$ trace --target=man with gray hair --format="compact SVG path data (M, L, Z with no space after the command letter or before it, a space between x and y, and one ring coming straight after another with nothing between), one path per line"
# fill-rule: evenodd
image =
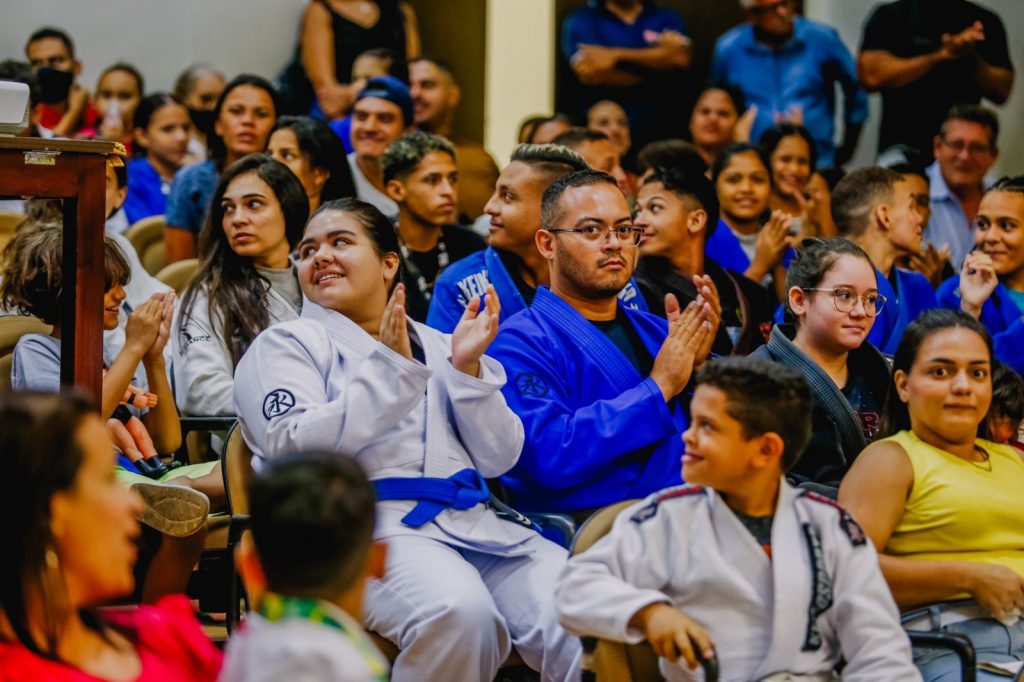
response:
M455 150L451 142L440 136L418 131L399 137L384 152L381 163L386 194L398 205L397 231L403 269L403 279L406 283L406 310L411 319L425 321L436 280L448 265L484 248L486 243L472 231L457 225L458 179Z
M521 144L515 149L510 162L500 175L493 193L483 210L490 218L489 247L454 264L437 281L426 324L450 334L460 319L465 308L474 296L483 296L489 284L494 284L501 302L500 321L531 305L538 286L549 284L548 265L538 252L535 242L535 235L541 223L541 200L545 190L556 181L570 173L588 169L587 162L577 153L563 146L554 144ZM619 295L625 306L647 310L634 282L630 281Z

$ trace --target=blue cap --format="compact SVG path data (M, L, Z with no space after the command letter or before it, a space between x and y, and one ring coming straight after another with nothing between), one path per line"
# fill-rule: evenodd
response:
M414 107L409 88L404 82L393 76L387 75L370 78L365 86L356 97L356 102L369 97L381 99L391 102L399 107L402 112L405 126L412 125L414 116Z

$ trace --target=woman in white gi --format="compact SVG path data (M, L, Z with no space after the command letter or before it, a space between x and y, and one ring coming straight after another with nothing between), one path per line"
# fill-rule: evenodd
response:
M484 477L497 477L516 464L524 438L521 423L499 392L506 379L501 365L483 354L497 333L500 305L492 286L483 301L473 299L451 337L406 318L404 285L399 284L399 247L392 224L373 206L354 199L326 202L312 217L299 247L301 283L306 299L300 319L274 326L257 337L236 371L235 403L246 441L255 453L254 465L292 450L323 450L357 458L375 484L379 503L376 536L388 540L389 556L385 581L372 583L366 597L366 626L396 643L401 651L393 667L393 680L491 680L514 645L524 660L547 680L565 680L578 675L579 644L558 626L553 610L554 582L566 559L565 551L514 520L504 520L489 508Z
M225 169L215 192L208 216L200 235L201 268L185 292L174 323L173 364L177 405L184 414L205 416L233 414L232 396L234 368L254 338L271 324L296 318L302 307L302 294L290 255L300 237L309 214L309 202L303 186L290 169L265 154L250 154Z
M894 357L894 389L897 397L888 416L890 437L870 445L854 463L841 486L838 498L855 514L880 552L881 569L899 606L906 608L971 597L975 603L943 610L909 625L914 629L940 629L970 636L980 661L1003 662L1024 660L1024 500L1024 461L1017 449L978 438L978 426L985 420L992 400L991 368L992 340L981 323L960 311L930 309L908 326ZM915 661L927 680L957 679L959 663L948 651L928 650L916 652ZM999 680L997 676L979 671L979 680Z

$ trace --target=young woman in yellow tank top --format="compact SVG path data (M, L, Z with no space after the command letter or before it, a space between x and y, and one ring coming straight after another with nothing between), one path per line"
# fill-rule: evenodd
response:
M1016 449L978 438L978 426L985 420L991 401L992 340L980 322L958 311L928 310L908 327L894 358L894 389L888 416L890 437L875 442L862 452L842 482L838 498L856 517L879 551L881 567L899 606L907 608L970 597L977 605L959 609L942 629L962 632L972 638L980 661L1024 661L1024 517L1024 461ZM946 669L957 666L956 660L932 650L914 654L925 680L938 679Z

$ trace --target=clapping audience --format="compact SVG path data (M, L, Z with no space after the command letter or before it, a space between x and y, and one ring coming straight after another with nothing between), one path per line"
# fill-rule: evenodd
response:
M1024 661L1024 549L1020 513L1024 465L1024 175L998 146L1000 130L1018 125L979 102L1006 102L1014 84L1002 20L969 0L892 0L871 11L857 63L835 28L803 17L796 0L737 0L746 21L718 36L650 0L592 0L562 20L558 110L526 119L505 170L462 127L471 70L438 57L437 25L459 42L459 18L420 2L425 36L405 0L311 0L303 11L298 46L281 74L223 74L208 63L186 66L170 92L146 91L143 55L119 54L90 92L79 82L83 63L68 32L49 26L30 33L22 62L3 62L0 75L30 86L30 135L121 142L130 158L106 164L102 311L104 375L96 406L77 392L60 392L61 354L88 352L60 312L76 290L62 279L61 200L5 201L2 208L30 215L5 242L0 294L4 314L32 316L52 331L25 334L21 317L0 318L13 393L0 395L0 440L7 561L0 573L0 680L214 680L222 661L179 592L215 611L229 590L202 550L217 539L215 511L229 503L220 461L181 465L168 456L197 449L183 434L203 417L217 430L209 452L254 453L250 479L252 536L242 535L236 562L252 611L230 637L222 680L579 680L584 658L574 634L649 645L669 680L750 679L947 680L959 664L950 652L910 643L895 616L927 605L905 628L966 635L985 665ZM877 160L850 162L868 111L863 89L882 92L884 111ZM630 501L605 538L566 561L574 531L609 505ZM188 54L167 50L173 73L189 64ZM163 219L162 239L147 247L140 239ZM246 520L234 498L231 538ZM232 419L240 425L230 449L221 447ZM990 176L998 160L1009 177Z

